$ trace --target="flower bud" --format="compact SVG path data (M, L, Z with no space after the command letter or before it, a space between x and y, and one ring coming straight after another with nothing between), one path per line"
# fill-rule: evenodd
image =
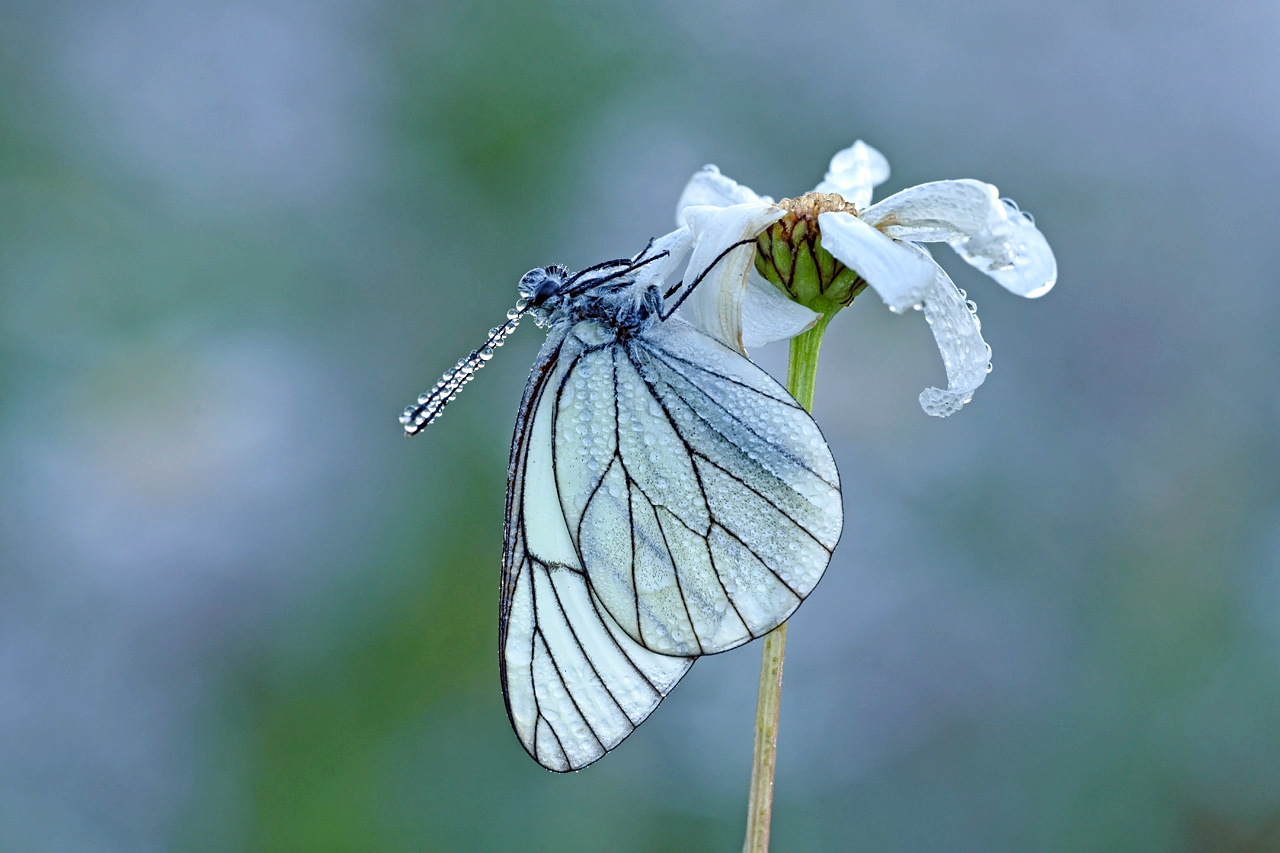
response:
M856 209L837 194L809 193L794 199L784 199L777 205L785 210L786 214L758 237L755 264L757 271L791 299L817 312L829 315L850 304L866 285L864 280L822 248L817 216L824 212L846 212L856 214Z

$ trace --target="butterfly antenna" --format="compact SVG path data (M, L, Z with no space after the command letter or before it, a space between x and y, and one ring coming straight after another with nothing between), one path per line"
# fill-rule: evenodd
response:
M757 242L755 237L741 240L732 244L719 253L706 268L701 271L689 286L677 299L673 305L664 309L660 316L663 321L668 320L713 269L733 251L739 248ZM683 282L677 282L663 294L664 298L668 298L681 288Z
M502 346L505 340L516 328L529 306L528 300L522 298L507 313L507 322L490 330L484 344L459 361L455 366L446 372L431 390L418 396L417 403L406 408L400 418L407 437L415 435L439 417L445 406L456 398L462 386L471 381L480 368L493 358L495 349Z
M611 267L627 267L628 269L622 270L609 278L616 277L632 270L637 261L645 256L654 245L656 238L650 238L645 247L635 258L624 258L606 261L587 267L573 274L566 283L571 289L586 274ZM655 260L659 257L664 257L670 253L664 252L650 260ZM592 287L600 281L591 281Z
M565 291L570 295L576 295L591 287L595 287L629 274L652 263L669 256L670 252L665 250L644 259L643 252L635 259L627 259L619 261L612 261L589 268L575 275L569 282L575 285ZM579 280L583 273L621 264L623 268L597 279L591 279L584 282Z

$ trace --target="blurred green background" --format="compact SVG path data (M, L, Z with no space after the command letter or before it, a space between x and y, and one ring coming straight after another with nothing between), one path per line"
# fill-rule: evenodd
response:
M701 661L649 722L598 766L561 778L526 757L506 723L496 668L496 613L508 431L540 334L526 327L428 435L405 442L396 416L502 317L526 268L557 261L575 267L633 252L669 227L683 181L706 162L776 198L814 186L832 153L860 136L886 153L895 171L884 192L943 177L991 180L1035 215L1059 257L1059 287L1037 303L1015 299L943 250L938 255L978 303L996 369L969 408L944 422L923 415L915 395L943 375L925 323L864 298L836 322L823 350L816 409L845 481L846 532L824 582L791 623L773 836L776 850L1280 850L1280 280L1279 6L1271 2L1065 3L1039 9L1010 0L969 3L408 3L391 0L0 1L0 849L17 851L278 850L731 850L741 846L759 645ZM786 356L777 346L757 354L776 373Z

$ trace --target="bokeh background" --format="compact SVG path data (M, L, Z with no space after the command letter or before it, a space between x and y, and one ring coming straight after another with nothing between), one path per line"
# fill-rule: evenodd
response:
M57 0L0 3L0 849L17 851L280 850L731 850L741 845L759 645L701 661L651 720L609 758L579 775L552 776L527 759L506 723L496 669L496 613L508 431L540 334L525 327L428 435L405 442L397 414L502 317L526 268L628 255L669 227L683 181L706 161L775 198L811 188L833 152L860 136L887 153L895 171L884 192L943 177L988 179L1032 212L1058 253L1059 287L1036 303L1013 298L947 253L943 260L978 303L996 368L972 405L945 422L924 416L915 395L943 374L921 315L894 316L868 296L839 318L824 347L816 410L846 482L847 530L825 580L791 623L773 838L777 850L1280 850L1280 214L1280 7L1271 2L882 3L410 3L393 0ZM757 354L775 372L786 356L778 346Z

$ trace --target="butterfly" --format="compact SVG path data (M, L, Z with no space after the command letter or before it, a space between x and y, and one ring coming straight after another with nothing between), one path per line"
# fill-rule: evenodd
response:
M613 749L649 716L700 656L722 652L762 636L785 621L819 582L842 531L843 512L838 473L831 453L815 421L776 380L739 353L674 314L715 263L754 241L733 244L692 280L664 288L688 246L683 231L651 242L638 256L596 264L574 274L558 264L529 271L519 281L520 300L502 325L400 416L408 436L423 429L492 356L527 313L548 331L518 408L510 455L499 610L499 655L503 695L512 726L529 756L552 771L580 770Z

